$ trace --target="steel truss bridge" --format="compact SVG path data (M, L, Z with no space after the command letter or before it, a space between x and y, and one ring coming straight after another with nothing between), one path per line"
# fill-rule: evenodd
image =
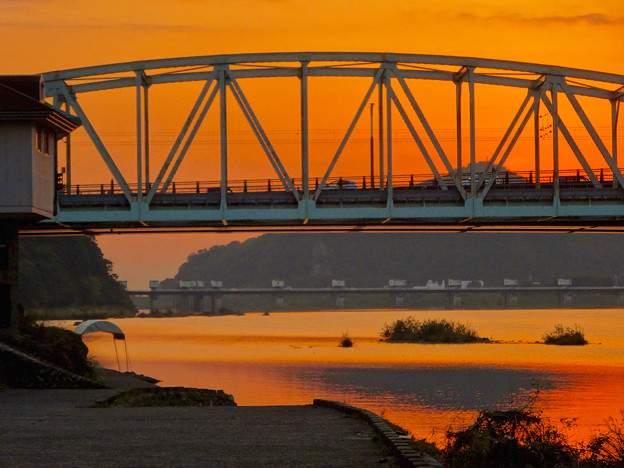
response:
M536 64L463 57L372 53L270 53L205 56L139 61L44 73L46 92L56 107L79 117L95 148L110 171L101 184L85 185L72 180L71 143L68 137L66 184L57 196L57 213L53 221L39 223L32 232L85 230L95 232L214 230L365 229L504 229L504 225L520 229L619 229L624 218L624 177L617 160L619 107L624 98L624 75ZM367 79L369 85L324 173L310 175L308 83L319 77ZM300 173L289 173L243 89L248 80L279 77L299 80L299 100L291 104L300 108ZM117 156L109 151L79 101L80 95L127 87L136 91L136 180L129 180L119 171ZM164 162L156 171L150 165L150 89L155 85L196 81L204 84ZM475 117L476 85L481 98L496 85L523 90L526 94L486 164L477 165L477 142L481 134ZM276 175L271 180L231 180L228 176L228 106L238 105ZM377 100L375 152L378 166L377 174L334 174L334 168L372 98ZM219 107L219 155L205 160L219 180L182 182L175 177L211 106ZM449 83L456 105L454 154L448 154L420 104L419 84L432 81ZM430 170L425 174L394 174L392 116L400 116L413 140L415 152ZM534 142L531 167L510 174L503 168L520 136L532 129ZM565 99L589 136L591 151L599 156L600 167L593 167L559 111ZM578 98L601 100L610 111L610 136L602 137ZM551 115L553 132L546 152L540 139L540 112ZM579 169L559 168L560 145L567 144L577 160ZM462 149L462 139L469 140L467 155ZM468 101L468 109L462 109L462 101Z

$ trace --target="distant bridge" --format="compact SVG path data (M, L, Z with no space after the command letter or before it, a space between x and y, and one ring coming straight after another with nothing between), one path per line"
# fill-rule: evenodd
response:
M385 295L393 297L393 302L388 304L387 308L402 307L406 305L405 296L434 295L446 296L448 308L462 308L462 297L476 295L495 294L500 296L502 308L517 308L519 296L541 294L553 294L557 296L558 307L572 307L575 302L574 297L579 296L601 295L609 298L608 306L617 307L624 296L624 286L523 286L519 287L480 287L457 288L383 287L352 287L338 288L334 287L318 288L207 288L190 289L181 288L138 290L128 290L127 293L132 297L148 297L151 311L155 308L155 302L159 297L182 298L192 301L186 305L196 312L207 311L215 313L221 308L223 296L268 296L272 298L276 309L282 307L284 296L313 295L323 295L333 297L334 308L343 308L345 304L345 296L364 295ZM207 298L210 302L206 303Z
M343 230L496 229L549 229L620 230L624 216L624 175L617 162L619 106L624 99L624 75L545 65L464 57L368 53L270 53L189 57L114 64L44 73L46 90L56 106L79 117L95 148L110 171L98 185L81 184L72 177L72 150L70 137L66 147L66 178L57 199L57 214L51 222L42 222L25 232L67 232L78 229L93 232L216 230ZM309 81L319 78L368 80L369 85L324 174L310 175ZM289 174L241 85L252 78L291 78L299 82L299 99L291 105L300 107L299 172ZM117 157L108 150L78 99L82 94L122 88L135 89L136 180L130 181L119 169ZM154 86L194 81L204 84L161 168L151 168L149 90ZM275 173L275 178L259 180L232 180L228 175L228 110L233 96ZM496 86L525 90L522 102L504 102L516 111L493 154L477 165L477 143L481 134L475 117L476 85L482 97ZM175 177L208 111L218 97L220 146L216 157L205 159L212 172L221 176L216 180L181 181ZM455 103L455 142L446 150L420 104L419 84L433 81L450 83ZM373 95L377 95L376 140L374 145L371 113L371 151L361 158L371 165L371 174L334 174L334 169ZM397 113L408 130L414 144L413 154L428 166L429 173L395 174L392 128ZM533 135L531 163L524 171L507 173L504 166L525 129ZM602 135L582 105L589 98L607 103L610 131ZM567 115L579 120L591 143L592 161L599 160L598 168L590 165L586 148L582 149L560 110L562 100L569 109ZM540 112L548 113L553 122L547 152L540 138ZM576 168L567 170L559 165L560 144L564 142L575 156ZM469 109L462 109L462 93L467 88ZM463 153L462 142L467 132L468 154Z

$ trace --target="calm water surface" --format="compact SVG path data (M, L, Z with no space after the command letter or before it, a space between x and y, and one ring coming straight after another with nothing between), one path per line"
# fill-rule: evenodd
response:
M126 332L128 351L132 370L159 378L165 386L190 386L222 389L233 394L239 405L310 404L313 398L333 399L369 409L408 429L417 436L439 439L450 425L457 427L470 421L480 408L504 408L534 401L534 405L555 422L562 418L578 418L571 435L579 440L586 439L608 416L618 416L624 405L624 309L606 310L440 311L356 311L273 313L269 316L252 313L242 316L135 319L112 320ZM468 323L482 335L501 342L492 344L437 345L383 343L378 340L384 324L410 315L418 319L443 318ZM555 347L535 343L557 323L581 325L590 344L583 347ZM84 337L91 354L105 367L117 368L115 349L109 334L97 334ZM337 346L344 331L354 340L354 348L341 348ZM123 345L117 344L124 371L125 367Z

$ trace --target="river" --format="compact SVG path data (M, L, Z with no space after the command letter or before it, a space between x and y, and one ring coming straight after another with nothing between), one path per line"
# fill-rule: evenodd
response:
M250 313L240 316L113 319L125 332L131 370L162 379L161 385L222 389L232 394L239 405L275 405L308 404L315 398L327 398L369 409L408 429L417 437L440 441L448 427L457 428L471 421L480 408L500 409L530 404L556 423L562 418L576 419L569 435L576 440L585 440L609 417L619 417L624 405L624 309L598 310L561 310L350 311L261 313ZM499 341L491 344L391 344L378 341L384 324L410 315L418 319L441 318L467 323L481 335ZM537 342L558 323L582 326L589 344L581 347L546 346ZM92 355L104 367L118 368L111 335L95 334L83 337ZM337 344L346 331L354 342L353 348L341 348ZM124 345L117 341L121 368L125 370Z

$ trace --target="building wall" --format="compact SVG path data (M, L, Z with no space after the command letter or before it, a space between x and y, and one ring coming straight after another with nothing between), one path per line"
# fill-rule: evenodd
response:
M20 216L49 217L53 216L54 191L55 175L53 149L46 155L36 149L36 125L29 123L18 123L0 123L0 188L0 214L10 214Z
M37 214L49 218L53 217L54 203L55 177L55 155L56 147L54 134L48 132L46 135L48 149L46 154L37 150L36 145L32 146L32 211ZM37 129L32 129L33 134Z

